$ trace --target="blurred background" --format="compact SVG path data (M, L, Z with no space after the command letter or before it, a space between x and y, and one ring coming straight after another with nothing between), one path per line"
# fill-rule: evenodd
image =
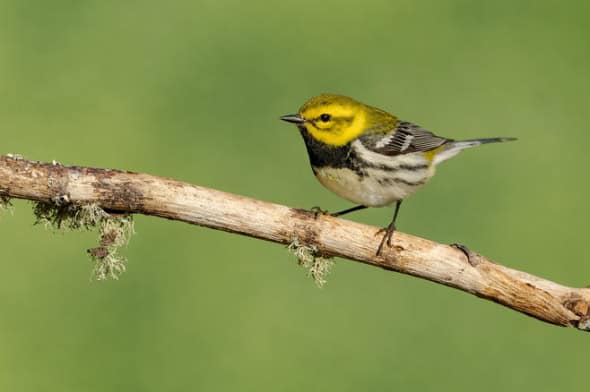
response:
M471 150L444 164L429 185L405 203L398 225L403 231L445 243L460 242L504 264L572 286L590 285L590 265L586 259L589 129L587 116L590 81L590 3L583 1L451 1L369 0L349 6L341 1L286 1L274 4L264 1L4 1L0 1L0 126L1 153L18 153L32 159L146 172L296 207L320 206L333 211L352 206L321 187L312 176L302 140L294 127L277 120L280 115L295 112L308 97L324 92L347 94L451 138L514 136L520 141ZM554 327L447 287L339 259L325 287L319 290L283 246L161 219L136 216L136 234L123 252L129 258L128 270L119 281L93 282L85 249L96 246L96 233L56 233L34 225L29 202L14 201L14 211L0 216L2 281L0 291L0 391L159 391L204 390L279 391L478 390L571 390L587 385L588 335ZM390 209L375 209L350 215L349 219L381 226L390 220Z

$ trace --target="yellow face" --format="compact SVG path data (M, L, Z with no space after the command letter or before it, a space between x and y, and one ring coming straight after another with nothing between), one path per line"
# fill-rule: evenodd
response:
M360 135L365 130L366 122L366 115L360 108L339 103L332 103L330 104L324 104L312 107L306 108L300 112L300 115L305 121L303 125L311 136L320 141L329 145L340 146L346 144Z
M345 145L367 131L380 131L385 128L391 129L397 121L395 117L381 110L368 106L348 97L331 94L322 94L307 101L300 109L298 115L302 120L297 126L305 128L310 135L317 140L328 145L337 146Z

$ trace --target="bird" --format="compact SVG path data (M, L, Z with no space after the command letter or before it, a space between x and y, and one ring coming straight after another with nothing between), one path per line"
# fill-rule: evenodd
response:
M324 93L307 100L296 114L283 115L280 119L296 125L304 141L313 173L322 185L339 196L357 205L329 215L338 216L370 207L383 207L395 205L393 216L387 227L379 230L377 234L384 234L376 251L377 256L381 255L385 244L390 247L402 201L422 187L432 178L439 164L457 155L462 150L484 144L517 140L511 137L499 137L464 140L456 140L439 136L411 122L404 121L386 111L365 104L344 95Z

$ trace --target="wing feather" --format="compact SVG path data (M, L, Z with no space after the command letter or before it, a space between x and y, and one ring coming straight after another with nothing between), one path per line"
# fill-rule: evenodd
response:
M417 125L408 122L400 121L392 131L385 135L379 135L377 139L375 136L370 137L371 141L367 140L363 144L367 147L377 152L387 155L397 155L415 152L432 150L452 140L434 135L433 133Z

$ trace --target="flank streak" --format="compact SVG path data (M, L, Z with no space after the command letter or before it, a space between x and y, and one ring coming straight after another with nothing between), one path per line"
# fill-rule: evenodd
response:
M373 169L377 169L381 170L385 172L391 172L389 173L400 171L402 170L407 171L414 171L425 170L429 168L429 164L421 164L423 163L413 165L409 164L392 165L378 164L369 161L358 159L362 161L362 166Z
M402 184L410 186L420 186L425 184L426 180L426 179L415 181L409 181L402 178L395 177L397 178L392 178L393 182Z
M382 185L386 185L391 186L398 184L403 185L410 187L418 187L424 185L430 177L427 173L423 173L417 174L414 172L397 172L396 175L392 176L385 172L379 173L374 172L375 177L378 178L378 183Z

